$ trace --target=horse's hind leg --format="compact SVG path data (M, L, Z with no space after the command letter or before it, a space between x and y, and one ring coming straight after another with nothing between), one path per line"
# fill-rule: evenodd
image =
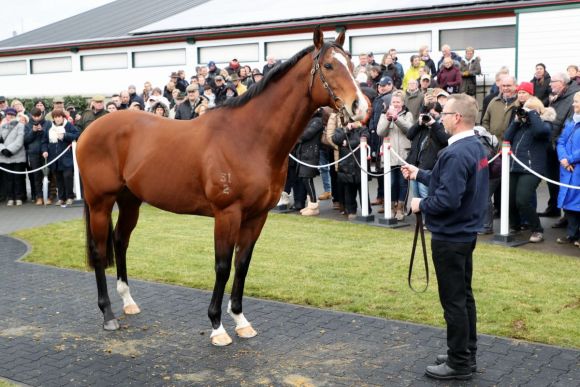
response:
M230 275L232 257L239 230L241 218L241 213L239 208L228 208L228 209L220 211L215 214L214 240L215 246L215 266L216 278L212 297L208 311L208 315L211 321L213 330L210 338L213 345L220 346L228 345L233 341L223 327L221 320L221 309L225 287Z
M126 260L126 254L131 234L137 223L139 215L139 208L142 202L127 189L125 189L118 195L117 200L119 211L118 219L115 227L113 240L114 244L116 265L117 267L117 290L123 301L123 307L124 313L130 315L140 313L140 309L131 296L128 283Z
M257 333L246 319L242 311L242 300L245 282L255 244L260 234L267 217L267 213L259 217L245 222L241 226L238 242L236 243L237 249L235 260L235 275L233 284L231 298L228 307L228 312L232 317L236 324L236 332L239 337L246 338L255 337Z
M88 225L90 233L88 248L90 261L95 271L98 294L98 305L103 314L104 318L103 328L106 330L115 330L119 329L119 324L112 311L110 299L108 293L105 269L108 263L112 258L111 216L111 212L114 201L113 198L106 198L98 205L91 207L89 211L89 223Z

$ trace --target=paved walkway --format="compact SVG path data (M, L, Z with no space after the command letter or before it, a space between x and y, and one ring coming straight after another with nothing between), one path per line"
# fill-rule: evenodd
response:
M140 281L131 281L132 292L143 311L140 315L121 318L122 330L115 332L104 332L100 327L102 318L96 304L96 292L93 274L36 265L15 261L29 250L23 242L4 236L0 237L0 377L34 386L87 385L105 386L130 385L277 385L305 386L364 385L415 386L429 385L520 386L580 386L580 351L523 342L480 334L478 358L479 371L471 382L439 383L424 376L424 370L445 347L445 331L439 328L260 300L246 297L243 310L260 334L247 341L236 338L230 347L216 348L209 343L210 330L207 309L211 294L205 291ZM28 205L18 209L0 208L0 230L4 233L17 229L80 216L81 208L38 208ZM115 291L110 292L115 313L121 317L121 301ZM233 323L227 315L224 320L226 328L233 334ZM109 278L110 290L114 290L114 278Z

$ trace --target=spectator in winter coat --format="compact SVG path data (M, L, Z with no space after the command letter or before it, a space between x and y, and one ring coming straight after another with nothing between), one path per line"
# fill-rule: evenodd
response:
M44 160L42 157L42 141L45 133L49 130L52 125L50 121L45 120L40 110L34 107L31 111L31 121L25 126L24 133L24 143L27 152L28 164L29 170L34 170L43 166ZM30 188L36 195L35 205L44 205L42 197L42 188L43 172L39 171L32 174L31 184L34 186Z
M190 85L187 89L187 99L176 107L175 115L175 119L180 120L189 120L193 119L197 117L196 109L203 102L200 96L199 89L196 85Z
M517 107L514 119L505 133L504 140L512 143L512 151L516 158L536 172L542 175L546 175L546 149L548 145L551 131L551 123L547 121L549 114L552 121L555 116L555 111L551 108L547 111L541 101L535 97L530 97L522 107ZM522 167L512 159L510 167L510 212L509 217L511 230L518 231L522 228L522 218L527 221L532 232L529 242L536 243L543 241L543 229L535 208L531 205L541 179ZM539 114L545 117L547 122L543 121Z
M53 113L53 121L49 130L45 132L42 141L42 156L49 162L53 160L72 144L72 142L78 139L79 135L77 128L67 121L65 113L61 110L55 110ZM74 168L72 150L71 146L57 161L50 165L50 169L56 175L58 195L58 200L55 205L67 206L72 204L75 196L73 190L73 182Z
M230 61L228 66L225 69L230 76L234 74L237 74L240 69L240 65L237 59L236 60L235 58Z
M423 101L424 94L419 90L418 85L418 81L414 79L410 79L407 84L407 88L405 92L405 99L404 104L407 108L413 115L413 122L416 122L419 116L419 115Z
M298 141L297 152L297 158L302 162L312 165L318 165L320 156L320 143L321 135L324 129L322 118L322 110L318 109L310 120ZM313 178L319 174L318 169L299 164L298 169L298 176L303 182L306 188L308 199L308 205L304 209L300 211L303 216L314 216L319 215L319 205L313 181Z
M451 58L452 60L453 66L458 67L459 67L460 63L462 59L461 57L451 50L450 46L446 44L444 44L441 48L442 56L438 62L438 71L442 71L441 70L444 65L444 62L445 58Z
M398 62L397 51L395 48L391 48L388 53L392 58L394 64L397 70L397 77L402 81L404 78L404 73L403 66Z
M580 91L574 94L573 103L573 114L571 119L567 122L562 134L558 139L557 148L558 156L560 163L560 181L569 185L580 186ZM580 190L561 187L558 198L558 207L564 210L568 220L567 235L565 238L558 238L557 243L573 243L580 248Z
M450 57L446 57L443 62L443 65L440 69L437 75L438 86L450 94L458 93L462 82L462 78L461 73L458 68L454 66L453 61Z
M503 140L503 135L513 119L513 112L518 105L517 104L516 83L514 78L508 75L504 75L500 78L501 86L501 94L490 102L482 121L482 126L491 133L496 136L500 142Z
M389 108L381 116L377 128L377 134L382 137L389 137L392 150L405 160L411 147L411 143L407 137L407 133L413 123L412 113L409 112L404 105L404 95L400 90L393 93ZM390 157L391 169L391 206L392 216L398 220L403 220L405 209L405 202L408 186L407 180L403 178L400 168L402 162L392 153L385 150L385 157Z
M474 57L474 47L466 47L466 53L465 58L461 60L460 67L460 71L462 75L462 81L460 91L469 95L475 96L476 92L476 76L481 74L480 57Z
M567 71L568 75L570 78L570 82L574 82L580 86L580 75L578 66L574 65L571 65L567 67Z
M384 54L380 65L382 73L382 76L389 76L393 81L395 88L400 89L402 84L402 78L399 77L399 73L391 55L387 53L388 54Z
M419 54L420 58L429 69L429 74L433 75L437 73L436 67L434 62L432 58L430 56L430 51L428 45L424 45L419 48Z
M278 63L273 55L268 55L266 59L268 61L267 62L264 66L261 73L259 73L264 75L262 76L266 76L271 69Z
M531 81L534 86L534 96L538 97L546 107L549 105L549 97L551 93L551 79L550 74L546 71L544 63L538 63L535 68L535 72L534 76Z
M0 166L5 169L20 172L24 172L26 165L26 153L24 145L24 126L17 118L17 111L13 108L8 108L4 111L5 115L5 119L0 126ZM4 189L7 200L7 206L11 206L15 205L19 206L23 204L23 200L26 196L24 176L1 171L0 172L3 176Z
M411 79L417 80L420 78L420 74L419 69L425 65L425 63L421 61L419 55L412 55L410 58L411 65L405 74L402 84L402 89L406 91L408 82Z

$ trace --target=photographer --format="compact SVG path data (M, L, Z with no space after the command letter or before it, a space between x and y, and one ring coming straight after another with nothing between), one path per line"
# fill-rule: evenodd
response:
M407 137L411 142L411 148L406 161L411 164L425 170L432 170L436 162L439 151L447 146L447 141L449 137L440 121L440 115L442 108L439 103L432 103L422 107L418 121L411 127L407 133ZM410 183L413 197L424 198L428 195L428 187L413 179Z
M523 106L515 109L515 117L504 135L504 139L512 144L512 151L516 158L539 174L545 175L547 170L547 158L546 151L551 131L551 121L555 116L555 111L551 109L546 109L540 100L535 97L530 97ZM531 203L541 179L532 174L511 159L510 168L510 212L509 217L511 229L517 232L522 228L521 222L522 218L528 221L532 232L529 241L533 243L543 242L543 229L535 209Z
M28 168L30 171L41 167L44 163L44 159L42 156L41 146L44 133L50 129L51 123L44 118L41 110L37 108L33 108L31 111L31 119L24 129L24 144L27 150ZM42 184L43 174L41 170L32 174L31 179L32 185L31 190L36 196L35 204L39 206L44 204L42 197Z
M402 91L395 91L392 96L389 108L381 114L377 127L377 134L381 137L390 137L391 148L402 158L406 158L410 149L411 144L406 135L412 125L413 121L412 113L407 110L403 103L404 97ZM405 199L407 194L408 184L407 180L403 178L400 167L403 163L386 149L382 151L386 157L390 157L391 167L391 206L392 216L399 221L404 220L405 204Z

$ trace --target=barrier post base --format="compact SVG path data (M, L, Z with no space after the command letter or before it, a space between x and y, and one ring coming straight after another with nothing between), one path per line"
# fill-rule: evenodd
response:
M529 241L526 239L516 239L514 235L512 234L505 235L499 234L495 234L492 239L490 243L495 244L511 247L515 247L523 245L528 243Z
M82 199L75 199L74 201L73 199L73 205L72 203L71 207L80 207L84 205L84 200Z
M385 218L379 218L378 220L378 224L384 227L391 228L397 228L409 226L409 223L403 222L401 220L401 222L394 218L387 219Z
M366 223L373 223L375 219L375 216L373 215L361 216L363 215L357 215L356 220L357 222Z
M271 212L280 213L286 213L291 212L290 207L289 205L281 205L274 207L271 211Z

